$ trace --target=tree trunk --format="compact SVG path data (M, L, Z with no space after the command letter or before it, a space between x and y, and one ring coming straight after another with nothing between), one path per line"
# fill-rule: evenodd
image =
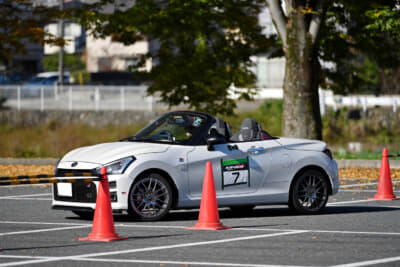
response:
M286 46L284 47L286 63L285 70L285 75L283 88L284 92L282 129L284 136L313 139L321 139L321 120L319 106L318 86L319 82L319 65L317 55L313 48L313 44L311 37L308 33L304 15L299 8L299 10L291 12L288 22L286 35L287 39Z

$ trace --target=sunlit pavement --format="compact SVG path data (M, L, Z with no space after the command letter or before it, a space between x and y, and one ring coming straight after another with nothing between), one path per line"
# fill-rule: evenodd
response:
M372 265L391 266L400 266L400 201L371 201L366 198L375 196L378 181L364 177L348 177L341 179L341 191L330 199L328 206L322 214L312 216L300 215L290 212L286 206L262 206L247 214L234 214L228 209L220 209L221 222L227 226L233 226L232 230L212 231L185 230L185 226L192 226L197 222L198 210L174 211L164 220L159 222L136 222L123 215L114 216L116 233L130 238L127 240L107 243L77 241L77 237L86 237L91 231L92 221L82 220L71 212L51 210L51 186L34 186L4 187L0 188L0 249L0 266L108 266L112 265L125 266L307 266L368 266ZM393 178L394 194L400 197L399 180Z

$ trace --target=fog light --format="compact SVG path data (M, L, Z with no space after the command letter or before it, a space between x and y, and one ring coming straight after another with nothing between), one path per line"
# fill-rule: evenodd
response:
M117 192L110 192L110 196L111 202L117 202Z

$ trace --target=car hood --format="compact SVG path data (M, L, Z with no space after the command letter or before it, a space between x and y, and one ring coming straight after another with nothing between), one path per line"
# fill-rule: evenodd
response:
M88 163L105 164L112 162L119 159L131 156L136 156L141 154L152 153L157 153L164 152L168 149L169 145L165 144L160 144L136 142L114 142L112 143L104 143L96 145L84 147L79 148L71 151L62 158L63 162L67 161L88 162Z
M327 147L326 143L321 141L315 140L302 139L292 138L283 137L276 140L279 143L287 149L292 150L298 150L319 151L324 151Z

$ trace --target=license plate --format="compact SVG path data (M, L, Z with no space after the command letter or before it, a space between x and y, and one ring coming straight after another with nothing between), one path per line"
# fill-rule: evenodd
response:
M60 196L67 197L72 197L72 184L70 183L58 183L57 186L58 195Z

